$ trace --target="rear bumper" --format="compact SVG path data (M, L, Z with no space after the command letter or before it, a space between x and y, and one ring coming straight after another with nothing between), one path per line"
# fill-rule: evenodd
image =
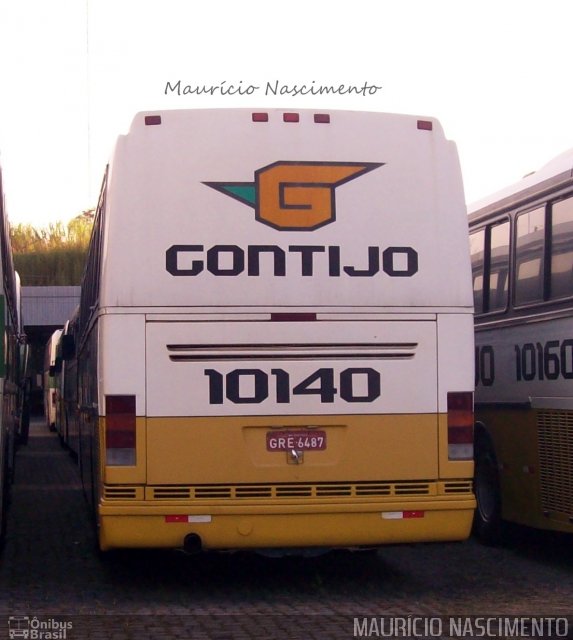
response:
M116 548L181 548L187 535L194 534L200 538L203 549L223 550L301 547L341 547L370 546L399 543L464 540L469 536L476 502L472 496L464 497L403 501L399 504L387 502L348 504L276 505L199 506L143 504L133 505L101 503L99 509L99 532L100 548L105 551Z

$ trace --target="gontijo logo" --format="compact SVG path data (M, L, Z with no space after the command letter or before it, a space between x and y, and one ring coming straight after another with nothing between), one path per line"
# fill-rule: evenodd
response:
M255 171L255 182L205 182L204 184L255 208L255 219L278 230L294 230L311 231L333 222L336 218L335 203L335 188L383 165L383 163L323 162L298 162L278 161Z

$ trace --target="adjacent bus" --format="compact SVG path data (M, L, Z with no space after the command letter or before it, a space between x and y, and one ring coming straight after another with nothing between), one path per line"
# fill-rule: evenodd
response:
M295 549L372 546L387 543L465 539L469 534L475 505L473 488L473 312L467 219L457 151L435 119L377 113L224 109L139 113L128 134L119 138L103 182L83 281L75 356L77 361L81 472L85 491L97 514L100 547L183 547L188 550L245 548L283 552Z
M31 379L29 370L30 358L30 348L25 333L23 321L22 298L22 291L21 280L18 272L15 272L16 296L16 311L18 322L17 330L18 340L18 366L17 373L15 377L19 388L18 395L18 402L16 412L16 421L17 425L16 434L16 443L25 445L28 441L30 421L30 409Z
M476 318L475 376L476 386L476 493L477 497L476 530L486 540L494 542L500 538L502 520L554 531L573 532L573 150L569 150L520 182L472 207L470 218L470 238Z
M73 352L77 331L79 311L79 306L72 316L64 325L56 347L55 382L57 397L56 408L55 427L62 444L77 460L79 456L79 422L77 389L77 361Z
M59 393L56 375L57 363L57 349L60 338L62 334L62 329L58 329L52 333L45 346L44 353L43 387L44 409L44 417L47 428L51 431L56 431L57 407L59 400Z
M26 418L26 412L21 403L21 379L22 359L26 354L21 348L22 337L21 330L19 282L14 270L9 224L6 212L2 184L2 176L0 171L0 276L1 280L0 297L0 541L4 538L9 487L13 477L16 445Z

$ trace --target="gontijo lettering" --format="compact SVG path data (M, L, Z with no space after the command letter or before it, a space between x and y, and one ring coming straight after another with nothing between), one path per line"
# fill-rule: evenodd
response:
M261 256L267 254L266 270L271 271L273 276L282 277L295 273L302 276L312 277L316 273L326 274L330 277L373 277L380 273L393 277L413 277L418 271L418 253L411 247L392 247L382 248L375 246L365 247L362 264L345 264L341 259L341 246L293 245L284 248L273 245L250 245L245 248L234 245L217 245L207 248L203 245L181 245L171 245L166 252L166 269L172 276L196 276L206 271L215 276L238 276L246 271L248 276L261 276Z

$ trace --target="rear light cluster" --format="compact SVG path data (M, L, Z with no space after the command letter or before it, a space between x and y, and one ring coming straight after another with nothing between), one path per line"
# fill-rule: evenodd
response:
M115 466L136 465L136 398L132 395L110 395L105 397L106 422L105 435L106 465Z
M448 443L448 458L451 460L473 460L473 427L474 423L473 412L473 394L470 392L448 392L447 397Z
M298 123L300 120L300 114L295 112L286 112L282 114L282 121L289 123ZM313 123L326 124L330 123L330 115L325 113L317 113L313 114ZM269 122L269 114L266 112L252 112L252 122Z

